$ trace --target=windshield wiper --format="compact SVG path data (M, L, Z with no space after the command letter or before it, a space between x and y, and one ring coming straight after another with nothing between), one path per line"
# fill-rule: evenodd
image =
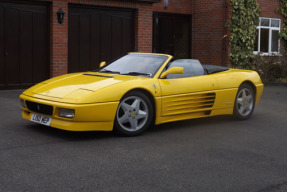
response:
M153 75L151 73L147 73L135 72L128 72L130 73L125 73L120 75L143 75L151 77Z
M120 72L108 70L106 69L102 69L104 70L100 70L99 72L104 73L111 73L120 74Z

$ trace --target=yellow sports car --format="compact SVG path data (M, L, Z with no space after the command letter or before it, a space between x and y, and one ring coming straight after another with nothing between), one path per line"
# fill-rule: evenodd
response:
M163 54L131 53L107 65L103 61L98 69L93 71L69 74L53 78L40 83L23 92L20 96L23 118L38 123L57 128L72 131L113 131L126 136L134 136L142 133L153 124L158 124L180 120L229 114L240 120L248 119L252 114L255 106L259 101L263 91L263 85L259 76L255 71L235 69L212 65L201 65L198 60L190 59L184 59L174 60L172 56Z

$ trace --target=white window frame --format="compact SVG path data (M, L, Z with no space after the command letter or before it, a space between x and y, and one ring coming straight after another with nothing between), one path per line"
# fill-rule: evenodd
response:
M281 19L275 18L262 17L258 18L260 19L259 25L256 27L258 31L258 45L257 50L259 51L255 51L252 53L257 54L269 56L280 55L280 39L278 39L278 52L272 52L272 32L275 31L279 31L280 34L281 28ZM269 29L269 37L268 48L268 52L262 52L260 51L261 41L260 43L261 37L261 29ZM268 19L269 21L269 26L261 26L261 20L263 19ZM273 27L271 26L272 20L276 20L279 21L279 27Z

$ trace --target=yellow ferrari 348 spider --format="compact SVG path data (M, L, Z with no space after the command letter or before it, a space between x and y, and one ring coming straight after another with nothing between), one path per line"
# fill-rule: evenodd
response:
M131 53L107 65L103 61L98 69L93 71L69 74L53 78L40 83L23 92L20 96L23 118L38 123L61 129L73 131L110 131L114 130L121 135L134 136L142 133L153 124L159 124L174 121L219 115L233 115L236 119L243 120L248 119L252 114L255 106L259 101L263 91L263 85L259 76L255 71L235 69L212 65L201 65L198 60L188 59L174 60L172 56L160 54Z

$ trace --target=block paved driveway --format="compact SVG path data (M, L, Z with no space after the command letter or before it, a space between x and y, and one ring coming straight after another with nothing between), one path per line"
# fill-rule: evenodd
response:
M0 91L0 191L88 191L141 191L145 192L158 191L225 192L287 192L287 87L280 87L266 86L262 98L250 121L235 121L229 116L207 118L176 122L157 126L142 136L129 138L115 136L111 133L99 132L73 133L59 130L32 123L21 119L21 112L18 99L21 90L10 90Z

